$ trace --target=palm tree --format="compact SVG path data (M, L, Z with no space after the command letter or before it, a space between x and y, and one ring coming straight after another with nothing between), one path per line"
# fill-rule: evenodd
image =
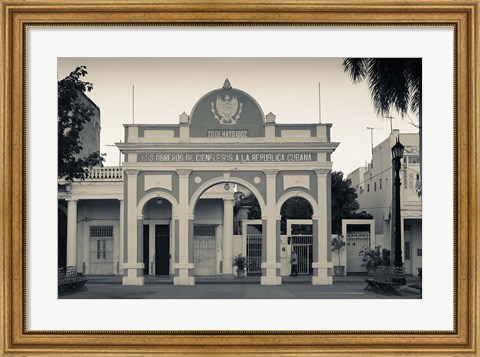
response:
M421 110L421 95L422 83L421 79L422 71L422 62L420 58L345 58L342 63L344 71L349 75L354 83L356 83L367 80L374 107L378 115L386 116L390 113L391 109L395 109L403 118L409 110L416 114L420 114Z
M373 105L377 115L385 117L389 115L392 109L396 110L403 118L408 115L408 110L418 115L419 121L419 131L420 149L422 146L422 137L421 133L422 123L422 62L421 58L344 58L342 65L344 70L351 78L354 84L367 80ZM420 151L420 178L422 169L421 149ZM418 194L421 195L421 188Z

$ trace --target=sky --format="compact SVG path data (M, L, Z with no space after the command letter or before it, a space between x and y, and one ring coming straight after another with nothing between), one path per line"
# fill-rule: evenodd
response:
M265 115L271 112L276 115L276 123L332 123L331 141L341 143L332 155L333 169L343 171L346 175L371 160L372 131L374 146L386 139L392 127L406 133L414 133L419 131L411 122L418 124L418 118L412 114L402 120L398 113L392 112L393 121L376 115L370 97L366 83L353 84L350 78L343 72L341 58L196 58L189 57L174 58L58 58L58 79L64 78L79 65L86 65L88 73L84 80L93 83L93 90L87 94L98 106L101 112L101 153L105 155L104 166L117 166L119 161L119 150L113 145L124 138L124 124L135 122L139 124L178 124L180 114L185 112L189 115L196 102L206 93L222 87L227 77L233 87L247 92L258 102Z

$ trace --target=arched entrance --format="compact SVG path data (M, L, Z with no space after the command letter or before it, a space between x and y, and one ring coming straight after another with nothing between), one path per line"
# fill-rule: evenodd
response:
M211 187L205 191L199 199L195 208L192 245L193 243L193 263L194 267L193 272L193 276L213 276L224 273L223 248L225 241L224 236L228 228L224 226L224 218L229 214L228 210L232 210L232 204L234 196L233 187L227 186L226 190L222 184L218 184Z
M173 262L170 257L174 256L174 239L172 234L173 230L172 223L172 204L166 199L162 197L151 198L144 206L143 211L143 251L144 275L169 276L173 270Z
M291 260L292 253L295 252L298 258L297 271L299 275L313 275L313 270L312 266L313 260L313 220L312 222L313 208L309 201L303 197L295 196L287 199L282 205L280 210L282 219L281 222L281 233L287 235L288 242L287 257Z
M128 233L124 243L124 268L127 274L124 274L123 285L144 285L144 274L152 275L159 274L167 276L173 274L174 270L174 258L178 251L175 247L176 237L178 230L175 224L175 218L178 211L178 203L174 196L167 192L159 190L152 190L140 199L133 212L136 213L136 235L132 235L128 240ZM127 228L129 225L129 220L127 219Z
M221 177L207 182L198 189L192 197L192 202L190 206L194 214L190 215L193 220L193 234L189 243L193 249L194 276L230 275L235 273L235 269L232 265L233 257L241 254L249 258L249 252L253 254L251 241L245 240L242 234L242 222L248 219L252 201L256 204L255 213L260 216L254 218L261 218L261 211L260 204L252 191L256 191L254 187L250 189L246 187L250 185L239 178L231 178L227 180ZM262 248L263 237L260 233L255 245L256 246L255 257L250 257L250 263L259 263L254 272L261 276ZM260 220L260 232L262 224Z

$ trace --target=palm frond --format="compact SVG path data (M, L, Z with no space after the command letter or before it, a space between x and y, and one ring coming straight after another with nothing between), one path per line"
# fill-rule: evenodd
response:
M378 116L384 116L389 115L392 110L397 111L402 117L406 115L409 110L418 113L421 106L421 86L422 60L419 58L345 58L342 63L343 69L351 78L354 84L366 80L370 91L372 103Z
M356 83L360 82L365 79L368 73L369 59L361 58L345 58L342 63L343 68L346 73L351 77L353 82Z

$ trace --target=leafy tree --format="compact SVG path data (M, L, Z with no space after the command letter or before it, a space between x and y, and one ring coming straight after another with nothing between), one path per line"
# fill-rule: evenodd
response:
M79 97L83 93L92 90L93 84L89 82L84 82L81 78L88 73L85 66L79 66L66 77L58 82L58 177L68 180L81 179L85 179L87 175L88 169L101 164L103 160L99 152L91 153L88 157L79 158L78 155L84 147L80 139L80 133L83 129L85 123L90 122L94 115L92 108L83 104Z
M261 219L261 209L257 199L254 194L250 192L245 196L242 197L239 202L239 206L248 206L249 208L248 219ZM238 207L236 203L235 208L236 208L235 213L239 212L238 211L237 207Z
M282 234L285 234L286 226L286 219L310 219L313 213L312 208L309 202L303 198L299 197L292 197L286 201L283 205L281 209L281 230ZM261 219L261 209L257 199L252 193L250 193L241 199L239 205L242 206L247 206L250 208L248 216L248 219Z
M281 208L281 230L282 234L287 234L290 232L286 232L287 226L286 221L289 219L311 219L313 213L313 209L311 205L305 198L299 197L292 197L285 201Z
M331 208L332 216L332 233L337 234L341 234L342 224L342 219L359 218L372 218L366 212L356 213L359 207L357 200L358 196L355 189L351 185L351 179L345 179L342 171L334 171L331 175L331 200L332 210Z
M287 200L283 205L281 209L281 214L282 218L295 219L310 219L313 213L313 210L310 204L305 198L299 197L292 197Z

